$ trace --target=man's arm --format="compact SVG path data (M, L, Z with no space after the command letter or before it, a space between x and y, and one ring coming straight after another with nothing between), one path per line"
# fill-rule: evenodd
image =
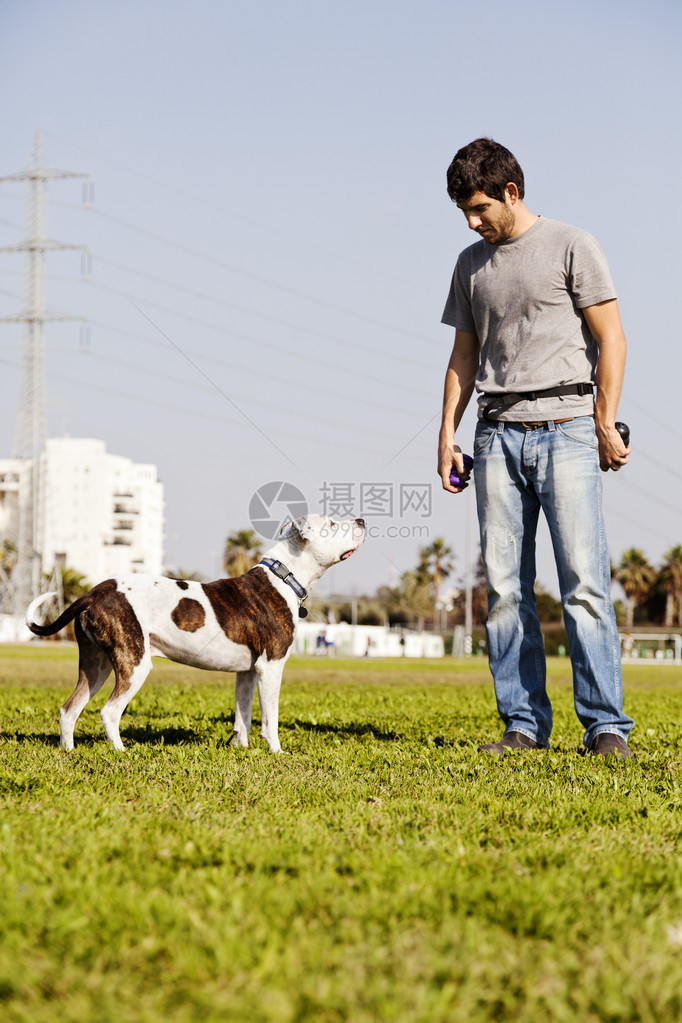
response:
M449 479L453 465L460 476L466 476L461 450L455 443L455 433L473 392L479 365L479 342L476 334L456 329L454 345L446 373L444 391L442 420L439 438L438 471L442 481L443 488L454 493L459 493L463 488L454 488Z
M591 333L597 343L599 351L596 372L597 390L595 412L595 423L599 447L600 468L604 471L617 470L627 463L631 448L624 446L622 439L615 429L616 416L623 380L627 345L621 322L617 301L613 299L582 310Z

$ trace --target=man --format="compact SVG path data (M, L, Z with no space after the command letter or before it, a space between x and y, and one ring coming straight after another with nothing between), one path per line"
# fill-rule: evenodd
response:
M478 417L474 445L474 472L482 551L488 588L487 640L498 710L505 727L501 740L478 749L502 755L508 749L548 747L553 715L547 694L544 647L534 599L536 526L541 508L549 526L558 575L573 672L575 710L585 730L583 742L593 754L632 756L626 740L634 722L624 714L619 641L610 593L610 565L603 520L599 469L619 471L631 453L614 427L624 372L626 345L608 265L598 244L587 232L533 214L524 203L524 175L513 154L491 139L479 139L459 150L448 170L448 192L481 240L460 253L442 320L456 329L454 346L446 374L438 469L444 489L458 494L469 479L455 434L475 386L478 393ZM449 482L453 469L460 478L460 486Z

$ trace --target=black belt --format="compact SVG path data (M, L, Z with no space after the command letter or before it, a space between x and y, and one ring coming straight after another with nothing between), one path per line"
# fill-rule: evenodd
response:
M593 383L579 383L560 385L547 389L527 392L507 393L495 395L492 401L482 409L482 417L488 420L491 410L498 416L512 406L522 401L534 401L538 399L575 394L580 395L593 394Z

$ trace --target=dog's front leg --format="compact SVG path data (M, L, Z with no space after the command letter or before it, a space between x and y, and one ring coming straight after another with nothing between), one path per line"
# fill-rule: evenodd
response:
M256 683L256 674L254 670L240 672L236 673L235 702L234 743L236 747L248 748L248 740L251 724L252 706Z
M264 664L257 673L259 698L262 722L261 734L268 744L273 753L281 752L281 747L278 736L278 705L284 661Z

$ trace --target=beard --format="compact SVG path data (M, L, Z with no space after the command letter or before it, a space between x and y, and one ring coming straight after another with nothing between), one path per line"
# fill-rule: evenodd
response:
M513 234L515 226L515 217L513 211L505 205L500 211L495 223L491 223L487 229L491 234L482 234L483 239L490 244L499 244L509 239Z

